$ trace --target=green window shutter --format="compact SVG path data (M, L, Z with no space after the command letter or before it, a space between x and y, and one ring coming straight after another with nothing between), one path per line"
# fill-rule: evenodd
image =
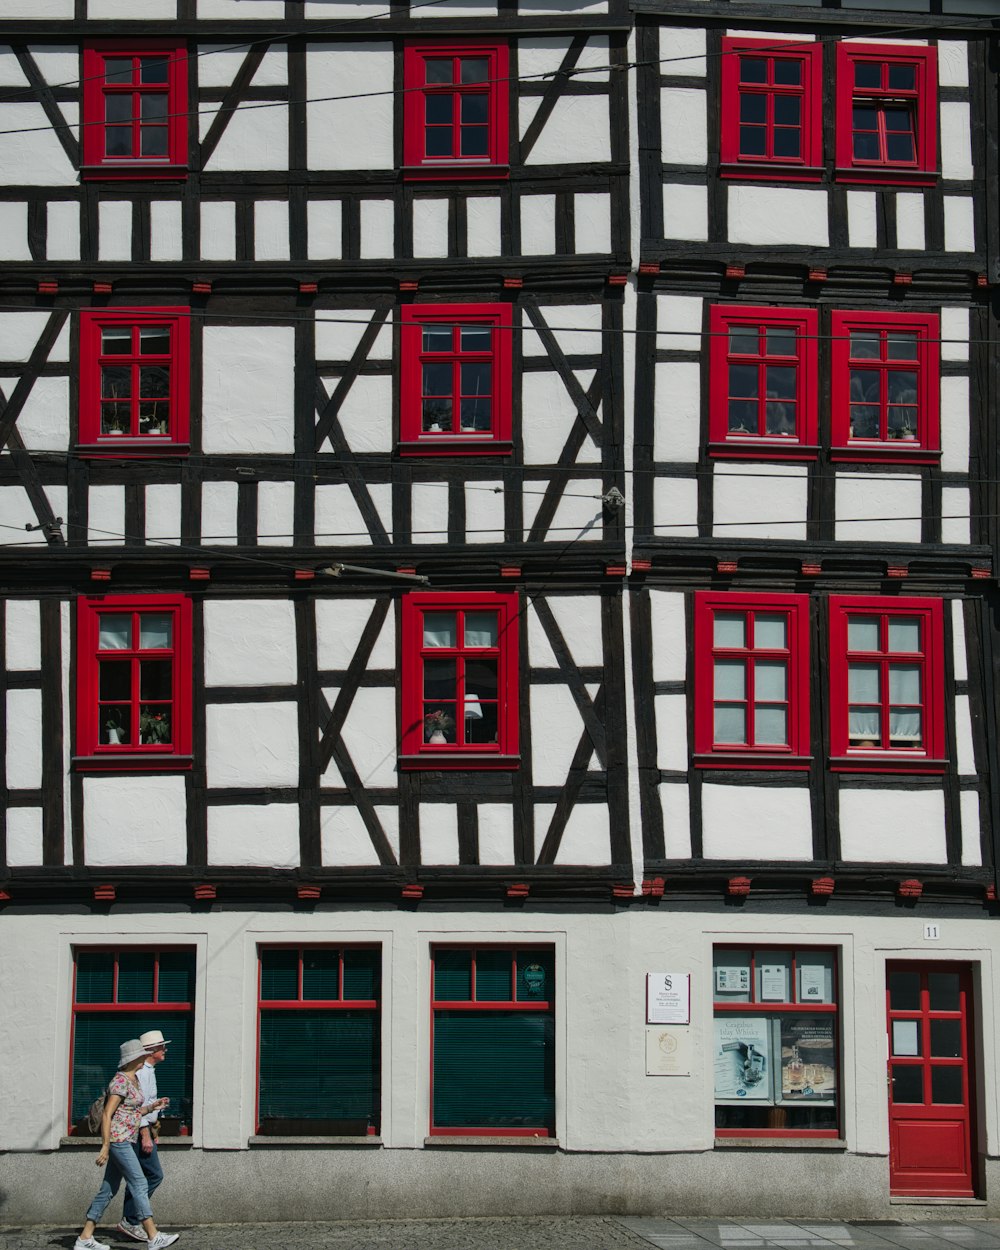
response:
M380 993L381 965L381 949L347 949L342 952L344 968L343 977L343 991L345 1000L378 1000Z
M116 1001L120 1003L141 1003L154 1001L154 977L155 955L153 951L135 951L121 950L118 957L119 967L117 997Z
M303 1000L319 1000L334 1001L339 998L339 976L340 954L338 950L321 948L303 951L303 975L302 996Z
M114 954L110 951L78 951L76 959L76 1001L80 1003L109 1003L113 1000L114 980Z
M171 1042L166 1059L156 1069L158 1095L172 1099L166 1115L190 1121L193 1083L193 1041L194 1021L192 1013L175 1014L143 1012L77 1013L74 1030L71 1119L77 1125L92 1102L105 1088L117 1069L121 1043L158 1027Z
M475 992L477 1001L507 1002L511 1000L512 986L511 978L512 968L512 952L508 949L485 948L476 950L476 965Z
M158 988L158 1001L165 1003L192 1003L194 998L195 956L193 951L165 951L160 954L160 962Z
M281 1001L296 1000L298 996L298 951L294 949L268 949L260 952L261 976L260 994L263 1001Z
M434 983L433 996L436 1001L470 1001L472 993L472 954L470 950L438 949L434 955Z

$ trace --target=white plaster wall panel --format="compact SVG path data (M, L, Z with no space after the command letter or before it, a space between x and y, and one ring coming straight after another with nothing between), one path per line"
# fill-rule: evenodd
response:
M33 789L42 786L42 752L41 691L33 689L13 689L6 692L6 785L12 789Z
M575 250L577 254L606 253L612 251L611 238L611 204L610 195L603 193L580 193L574 196L574 220Z
M427 865L454 865L460 862L457 821L457 804L421 803L419 807L420 862Z
M955 87L967 87L969 83L968 56L968 45L965 41L938 40L938 81L940 86Z
M522 437L525 463L533 465L557 463L568 436L578 417L577 409L562 380L554 371L533 372L522 374ZM587 433L577 458L580 463L598 463L601 453ZM585 393L593 380L594 370L573 372Z
M123 200L99 201L98 208L99 240L99 261L130 261L132 256L132 202Z
M523 38L518 41L518 75L523 80L540 80L539 76L553 74L558 70L571 44L571 37L567 35ZM609 50L607 37L591 35L588 39L576 63L576 71L573 76L573 81L606 82L609 77Z
M256 261L274 261L287 260L289 256L289 206L286 200L259 200L254 203L254 252Z
M80 48L76 42L62 44L42 43L30 44L28 50L37 65L43 80L51 86L72 85L79 79L80 67ZM75 121L76 114L70 112L76 108L75 103L63 102L61 106L64 115L70 122ZM9 2L5 1L3 8L3 17L8 20L11 16ZM36 12L31 16L39 16Z
M242 109L237 107L230 115L223 134L205 166L207 172L259 170L280 170L288 168L288 105L275 103L264 108L258 106ZM202 105L199 116L200 136L204 139L218 112L217 108Z
M416 198L413 202L413 253L415 257L444 258L448 256L448 232L449 200L442 197Z
M368 308L325 310L316 316L315 333L316 358L320 360L349 362L368 327L372 317L372 310ZM378 332L366 358L368 360L389 360L392 356L391 318L389 318Z
M87 15L89 20L130 20L175 19L177 15L177 0L143 0L142 8L138 11L132 0L88 0Z
M307 208L308 252L310 259L341 259L343 244L342 204L341 200L309 200Z
M708 200L706 187L667 182L663 188L664 238L691 241L706 241L708 237Z
M96 546L103 545L118 546L122 544L125 525L125 494L123 486L113 485L111 486L91 486L88 493L88 544Z
M294 509L295 483L291 481L260 481L258 488L258 541L261 545L286 546L292 542L294 530Z
M27 362L49 320L49 312L2 312L0 316L0 357L5 361L21 363ZM67 359L66 355L56 358L50 353L49 359Z
M203 482L201 489L201 532L202 542L211 545L235 545L237 537L238 484L234 482Z
M514 863L514 842L513 809L511 804L482 803L477 805L478 833L478 860L481 865L502 865Z
M732 242L777 246L796 245L828 246L827 193L823 190L735 186L729 186L728 191L729 236Z
M372 3L352 2L348 8L352 19L373 18L386 18L392 15L383 2L376 2ZM306 0L304 11L306 19L329 19L332 12L336 12L336 0Z
M814 34L791 31L780 31L748 28L744 26L737 28L730 28L724 33L728 36L742 38L766 38L773 41L790 42L815 42ZM883 42L892 42L890 39Z
M956 744L956 765L959 776L974 776L977 772L974 753L972 724L969 695L957 694L955 698Z
M953 660L954 678L956 682L966 681L968 677L965 622L963 602L960 598L951 602L953 641Z
M969 382L967 377L957 376L941 377L941 423L942 469L946 471L968 472L969 463L969 429L970 425Z
M686 679L686 636L685 597L681 592L652 591L650 597L652 652L652 672L654 681L682 681Z
M360 812L353 806L322 807L320 816L321 860L324 866L378 866L381 861ZM374 810L398 860L398 809L383 806Z
M946 251L971 252L975 250L975 235L973 201L971 196L947 196L943 196L945 247Z
M23 202L0 203L0 260L18 261L31 259L27 238L27 204Z
M342 733L343 741L364 786L396 789L397 784L396 765L399 746L397 723L395 690L387 688L361 688L356 693Z
M411 527L412 541L416 544L443 544L448 542L448 485L443 482L415 482L411 489Z
M610 820L608 808L603 804L578 804L571 809L554 861L558 865L583 865L596 866L611 863L610 834ZM537 805L536 816L541 816L544 810L547 819L543 825L536 819L536 847L540 848L550 821L553 808L549 805Z
M8 867L26 867L41 866L43 862L43 825L41 808L17 808L9 807L6 812L6 861Z
M335 593L329 598L316 599L317 663L320 670L344 670L349 667L375 604L373 600L343 597ZM395 641L394 615L389 612L371 654L367 667L372 670L396 670L398 666Z
M605 660L602 639L602 625L600 604L594 597L550 595L546 600L576 666L603 667Z
M697 514L698 488L696 478L657 478L654 482L654 511L653 530L657 537L692 537L698 535Z
M80 208L78 202L52 200L47 203L46 246L46 258L51 261L58 260L78 260L80 256Z
M899 248L905 250L923 251L926 245L925 234L924 195L918 192L899 192L896 196L896 241Z
M972 180L974 176L971 133L970 106L968 102L942 101L939 105L940 130L941 170L943 179Z
M967 308L957 307L942 307L940 313L941 355L942 360L957 361L967 361L969 357L969 312Z
M25 532L24 527L26 523L37 523L37 517L25 491L21 486L0 487L0 530L18 531L7 538L8 544L31 546L48 546L40 531ZM66 517L66 487L47 485L43 490L55 515Z
M8 671L31 671L39 669L41 662L40 639L40 611L38 602L33 600L7 599L5 604L4 634L6 667Z
M43 186L63 186L76 184L77 176L55 132L50 126L46 115L40 104L22 102L9 102L4 105L3 130L7 132L17 131L21 133L0 133L0 169L3 183L9 184ZM79 77L78 69L72 77Z
M307 104L307 159L310 170L341 169L347 170L390 169L394 166L393 136L394 70L392 45L387 42L360 42L312 43L307 46L307 98L315 102ZM320 100L323 96L360 97L351 99Z
M967 488L946 487L942 489L942 539L943 543L968 544L971 540L970 509L970 493Z
M704 29L695 27L688 28L676 27L665 24L660 27L659 39L660 73L665 76L703 76L707 73L706 50L706 33Z
M807 493L808 489L807 472L805 466L736 464L716 463L714 467L714 506L713 531L717 538L745 537L797 541L806 539Z
M120 776L84 776L83 781L83 818L85 861L89 867L135 864L137 850L137 820L141 814L142 846L143 863L149 865L184 865L187 858L185 779L181 776L124 775Z
M835 536L837 541L921 542L922 495L920 478L914 475L880 476L838 473L836 481L836 519Z
M231 201L202 201L200 208L201 218L201 243L200 250L202 258L214 260L234 260L236 255L235 238L235 203Z
M284 17L284 0L256 0L251 4L247 4L245 0L197 0L197 17L202 20L219 19L237 20L244 19L280 19Z
M65 377L42 377L36 380L17 420L17 428L29 451L53 450L65 452L69 442L69 380ZM11 395L17 380L4 378L2 384L7 397Z
M9 45L0 45L0 87L23 87L28 85L28 80L21 69L13 50Z
M547 636L532 606L529 605L526 615L528 639L528 649L531 667L557 669L558 663ZM524 657L522 663L527 665L528 659Z
M662 350L700 351L702 346L703 302L702 298L671 295L656 296L656 308L657 344Z
M600 304L562 305L542 306L541 311L546 323L564 354L568 356L585 354L599 355L602 349L602 310ZM548 354L541 339L525 317L523 321L522 352L525 357L544 357Z
M478 480L466 484L465 493L466 519L466 534L468 543L497 543L505 541L505 523L504 486L502 482L487 482Z
M732 786L705 783L702 792L703 832L703 853L705 858L742 861L773 860L809 860L813 858L812 825L809 791L806 787L771 788L750 784Z
M74 822L73 795L71 786L64 786L62 798L63 818L63 863L72 863L74 859L73 838ZM64 599L59 603L59 622L61 654L65 657L73 654L73 636L72 627L75 605ZM71 663L62 663L61 668L61 689L62 707L69 710L73 707L72 667ZM62 736L61 763L64 777L71 774L71 753L73 745L72 737L68 726Z
M525 162L526 166L570 163L610 162L610 114L607 96L561 96L542 129ZM527 127L529 110L522 109L522 137Z
M687 713L686 697L682 695L660 695L655 698L655 717L657 740L657 759L658 767L665 770L684 771L688 768Z
M297 676L295 613L290 600L209 600L204 603L204 657L206 686L255 686L295 684Z
M847 201L849 243L851 247L866 248L877 248L877 225L876 220L877 198L874 192L847 191L846 195Z
M602 14L607 13L607 0L519 0L518 13L528 16Z
M469 257L485 257L500 256L502 249L501 220L501 199L497 196L473 196L466 199L467 229L467 253Z
M685 784L664 783L660 787L660 798L664 829L665 858L688 859L691 855L690 812L689 785Z
M364 259L392 257L395 253L394 234L394 202L390 199L381 199L369 198L360 201L360 257Z
M209 787L239 787L296 786L298 782L298 731L296 703L248 703L206 706L207 749L206 754L207 779Z
M260 867L293 868L300 864L298 805L269 803L265 805L237 805L209 806L207 812L207 858L209 864L229 864Z
M181 530L181 484L165 483L147 485L145 491L145 528L147 541L157 540L175 544L180 542Z
M207 453L291 453L294 449L294 328L289 326L256 326L244 322L238 326L206 326L203 333L204 378L202 448Z
M174 261L183 259L183 222L182 203L178 200L153 200L150 205L150 258L154 261Z
M922 863L943 863L947 862L944 820L944 800L941 790L867 789L840 789L840 822L841 856L844 861Z
M582 479L573 481L573 493L563 493L554 515L552 525L546 530L551 541L599 541L602 537L602 513L600 498L603 493L603 487L599 481ZM525 521L525 535L530 530L540 505L546 483L540 482L539 495L525 499L524 513Z
M551 255L555 253L555 197L551 195L522 195L520 202L521 220L521 254L526 255Z
M700 439L701 397L700 366L693 362L668 361L655 363L654 368L654 457L658 460L677 462L697 461Z
M371 537L350 486L345 484L317 486L315 496L315 535L318 544L357 546L370 546ZM391 498L390 484L367 484L368 493L385 530L392 540Z
M533 778L535 785L565 785L571 763L584 728L584 724L573 698L568 689L561 685L537 686L531 688L531 742Z
M198 81L200 87L229 87L242 67L248 50L244 47L231 44L198 44ZM286 85L288 80L287 69L287 45L275 44L268 48L251 81L253 87Z
M979 866L982 862L982 838L980 814L980 795L974 791L961 791L960 796L960 807L962 843L961 858L962 864L968 866Z
M706 165L708 159L706 94L703 89L679 88L662 88L660 94L661 129L664 162L685 165Z
M441 4L425 8L421 12L421 16L434 17L456 17L460 16L483 17L495 16L497 12L496 3L489 0L442 0Z

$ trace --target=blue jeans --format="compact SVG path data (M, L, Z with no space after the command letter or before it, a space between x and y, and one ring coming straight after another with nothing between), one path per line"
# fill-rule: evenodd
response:
M152 1152L147 1155L142 1152L141 1141L138 1141L131 1147L147 1180L148 1201L163 1180L163 1172L158 1156L157 1146L154 1141ZM130 1185L126 1193L123 1216L126 1222L134 1225L139 1223L142 1217L138 1214L138 1205Z
M131 1143L112 1143L103 1181L86 1214L86 1219L97 1222L119 1189L122 1179L126 1180L135 1205L139 1220L153 1218L148 1198L148 1183L136 1156Z

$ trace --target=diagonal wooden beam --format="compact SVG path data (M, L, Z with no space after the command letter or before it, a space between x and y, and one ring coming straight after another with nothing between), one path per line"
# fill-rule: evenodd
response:
M0 447L6 445L10 435L42 368L47 361L50 352L69 316L68 310L54 310L50 315L46 326L33 349L9 400L0 413Z
M571 481L565 474L557 473L548 482L541 502L533 520L527 541L532 542L544 541L564 492ZM575 420L557 462L558 467L570 467L574 465L587 433L586 426L580 421ZM586 394L589 401L596 408L603 385L602 371L598 368Z
M332 757L334 741L338 738L342 730L362 676L366 670L373 649L386 619L391 601L387 596L376 600L346 673L333 709L324 728L319 750L318 769L320 777L326 769Z
M575 702L602 767L606 770L608 765L607 749L604 726L579 675L579 669L573 662L567 645L549 604L543 597L532 597L532 606L545 633L556 660L560 672Z
M568 363L563 352L546 322L535 299L529 296L523 299L522 304L533 326L539 335L547 354L568 392L577 410L578 414L597 446L601 447L603 440L603 424L594 406L588 398ZM594 353L602 358L604 352Z
M519 158L522 163L526 161L544 126L550 118L556 104L563 95L564 88L571 72L575 69L588 40L588 35L576 35L572 40L556 73L547 85L538 108L519 143ZM521 96L521 104L528 97Z
M392 308L392 300L382 299L374 308L372 318L363 333L348 365L323 408L316 426L316 450L320 451L323 443L332 433L338 413Z
M35 93L48 121L74 168L79 168L81 157L79 144L65 118L51 89L44 79L35 60L24 44L12 47L21 69Z
M550 865L554 863L571 813L588 774L587 766L594 749L586 729L580 739L571 764L567 781L561 792L537 859L539 865ZM603 714L605 697L603 684L597 694L596 707L599 714ZM609 863L611 859L611 849L609 843Z
M231 119L233 112L241 101L244 92L249 85L270 46L264 44L255 47L251 47L232 83L226 91L217 113L213 119L205 136L200 145L200 163L203 170L213 155Z
M373 501L364 475L342 433L338 421L334 418L329 435L331 444L338 455L338 467L342 473L344 482L348 485L366 526L373 546L390 546L389 537ZM321 412L328 401L321 380L316 378L316 412Z

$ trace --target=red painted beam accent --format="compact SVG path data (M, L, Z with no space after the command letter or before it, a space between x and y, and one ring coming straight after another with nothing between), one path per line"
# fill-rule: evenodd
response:
M813 879L811 883L811 894L818 896L829 896L834 892L835 886L835 881L833 877L827 876Z
M189 570L189 578L192 580L210 580L211 572L209 568L205 567L191 567Z
M989 289L991 285L987 275L984 273L977 274L977 287L981 289Z
M214 884L206 883L195 884L193 891L195 900L215 900L217 897L217 888Z
M995 902L997 899L997 893L995 885L990 884L985 887L984 893L986 901ZM0 898L4 897L3 892L0 892Z
M51 279L43 279L38 281L37 286L37 294L57 294L59 290L59 286L58 281Z
M904 271L898 271L893 274L893 285L902 286L907 286L912 284L913 278L912 272Z
M530 885L526 883L512 883L506 887L506 897L512 899L525 899L529 896L530 890Z
M923 890L923 886L922 882L916 879L907 879L900 882L897 889L899 896L903 898L911 898L918 899L922 894Z
M622 287L626 286L628 279L628 273L615 273L608 276L607 281L609 286L616 287Z
M731 280L739 280L744 278L746 274L746 269L745 265L739 264L727 264L725 271L725 278Z
M318 282L299 282L299 292L303 294L315 294L318 290Z
M416 566L397 566L396 571L400 573L415 575L416 573Z
M908 566L904 565L887 565L886 572L887 577L900 579L908 577Z
M113 290L113 286L112 283L104 281L94 281L92 285L92 290L94 294L111 294Z
M514 290L518 290L523 288L523 277L517 276L505 276L503 279L503 289Z
M296 569L294 575L294 579L298 581L307 581L315 579L315 570L311 569Z
M93 889L93 896L96 901L114 901L116 898L116 889L115 885L109 883L95 886Z
M644 896L658 899L663 897L665 886L665 878L658 876L643 879L642 888L642 892Z
M822 570L822 565L818 562L803 561L801 565L801 573L806 576L818 576Z
M640 558L632 560L632 570L635 572L646 572L650 570L652 566L652 561L649 559Z
M611 888L613 898L620 899L630 899L634 897L634 886L630 883L613 883Z
M606 576L625 576L627 573L627 566L624 564L608 564L605 568Z
M212 290L212 283L209 281L195 281L192 285L192 292L199 294L211 294Z
M104 568L95 568L91 570L91 581L110 581L111 577L111 570Z
M978 580L989 579L992 575L992 566L988 564L986 565L975 565L971 566L970 573L971 578Z
M808 278L810 282L819 283L825 283L828 279L828 271L826 267L816 267L808 269Z
M751 891L751 878L743 876L729 878L727 885L727 893L731 896L748 896Z
M423 885L411 883L404 886L401 891L401 897L405 899L419 900L423 898L424 890Z
M521 576L522 570L521 566L509 565L500 567L500 576L506 578L517 578Z
M321 897L322 887L317 885L302 885L297 887L296 893L298 898L302 900L317 900Z
M416 280L399 280L399 291L417 291L419 288L419 282Z
M719 573L735 573L738 569L738 560L732 559L717 559L716 570Z
M5 902L11 900L12 896L7 890L0 889L0 902Z
M660 262L642 262L639 266L638 271L640 275L647 276L652 276L660 274Z

